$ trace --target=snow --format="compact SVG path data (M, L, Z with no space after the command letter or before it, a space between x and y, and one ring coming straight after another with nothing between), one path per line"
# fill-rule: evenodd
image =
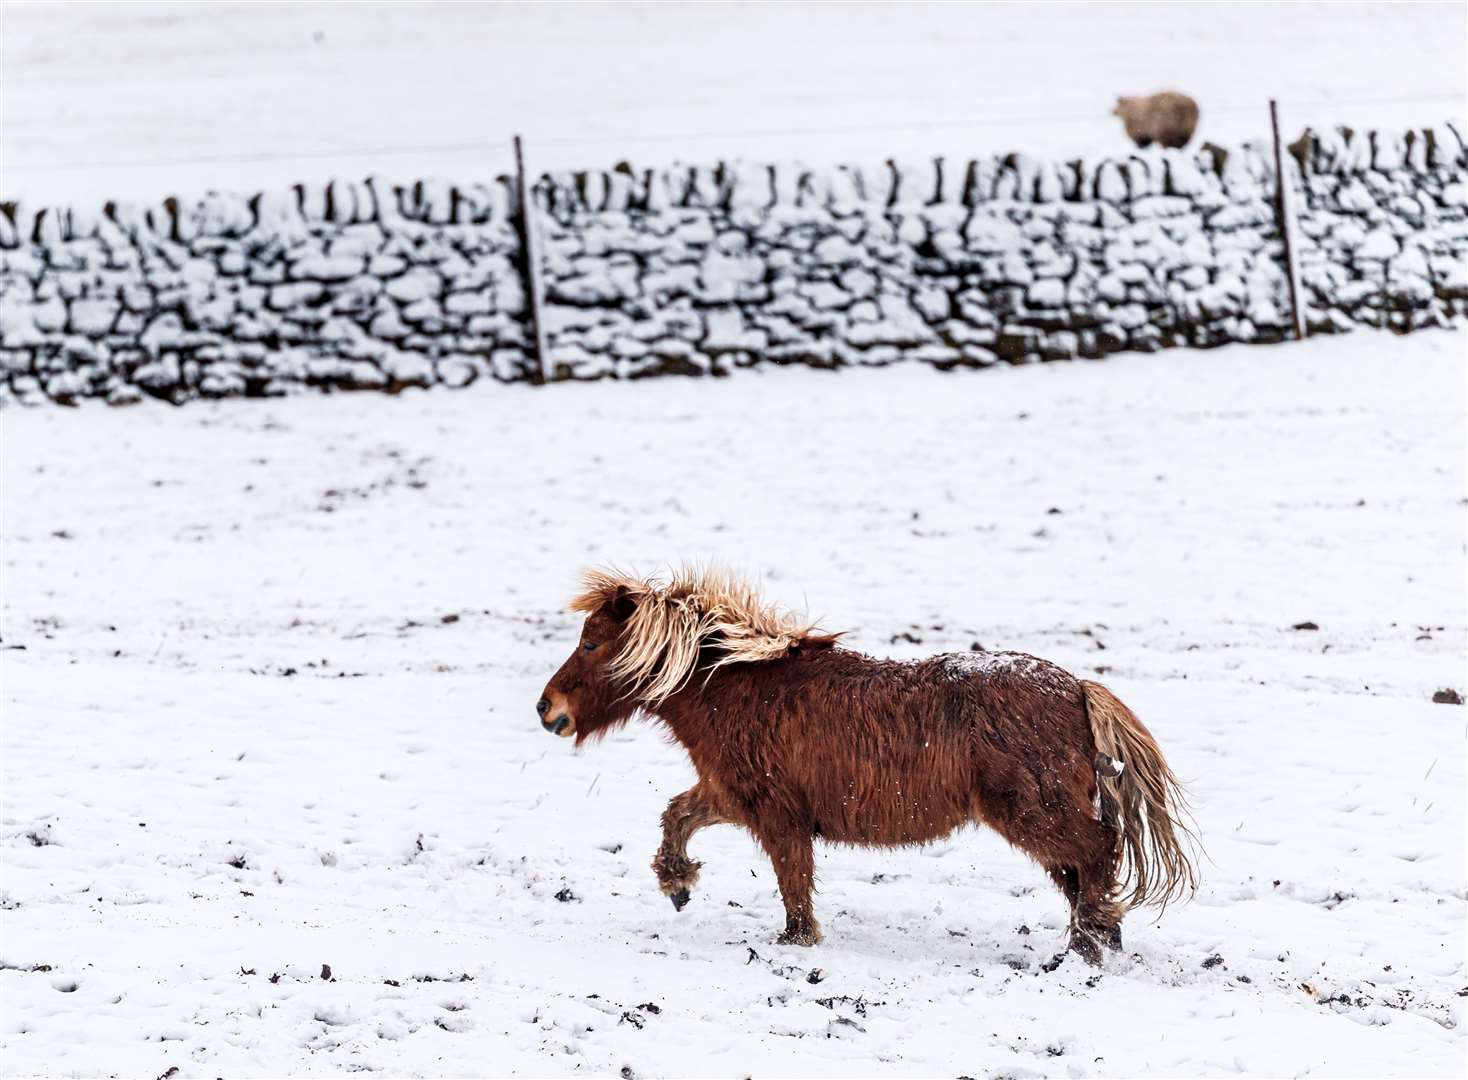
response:
M125 5L8 4L0 55L5 105L3 196L34 205L220 190L252 191L304 182L312 193L330 179L488 178L513 171L510 136L524 134L533 169L737 159L882 162L1021 151L1037 159L1130 152L1113 108L1117 95L1175 87L1196 96L1203 110L1198 139L1225 145L1268 135L1267 97L1278 97L1285 130L1421 126L1464 116L1466 14L1461 4L1243 5L1067 5L1062 15L1037 5L854 5L835 15L823 4L715 5L293 5L132 3Z
M1075 681L1066 678L1051 664L1025 653L971 651L960 653L946 653L939 658L944 672L953 679L966 680L974 676L1007 673L1022 678L1037 689L1050 693L1075 692Z
M969 372L774 370L623 385L475 386L458 392L5 412L0 419L0 744L0 1018L6 1075L522 1074L1039 1075L1461 1075L1465 1065L1465 710L1430 697L1465 684L1464 333L1428 332ZM1202 102L1200 139L1226 144L1267 133L1265 94L1280 97L1285 130L1418 126L1465 112L1462 5L1237 5L980 7L768 5L163 6L7 5L0 54L2 195L28 205L231 189L322 206L328 179L488 178L510 169L509 135L527 135L532 170L683 161L949 161L1019 150L1051 196L1047 155L1093 162L1130 150L1110 109L1115 95L1177 85ZM1039 970L1064 939L1065 909L1043 873L986 831L907 852L821 849L818 905L827 940L813 951L774 945L782 914L768 862L739 830L711 829L693 842L703 873L689 908L673 913L648 869L665 801L693 780L684 756L649 724L579 753L543 735L530 707L577 633L561 606L586 562L648 567L694 557L732 562L874 654L988 663L972 646L1023 649L1108 684L1143 717L1187 781L1209 858L1196 902L1126 922L1127 954L1097 973L1074 962ZM872 340L913 341L913 313L886 300ZM1105 199L1161 180L1140 163L1098 177ZM708 270L736 291L752 272L741 252L719 252ZM399 381L423 381L428 360L392 353ZM874 191L894 178L879 165L855 173ZM221 197L207 212L234 221L243 204ZM181 327L156 324L148 339L163 349ZM996 257L1020 240L995 231Z
M1430 696L1465 684L1464 332L1424 331L1404 338L1366 332L1265 348L1232 347L944 375L911 367L839 373L773 369L717 379L243 401L6 411L0 424L3 538L0 1046L7 1074L241 1076L324 1073L586 1075L1462 1075L1465 1052L1465 711ZM541 732L532 703L576 640L577 620L561 610L584 563L650 568L688 558L725 560L872 653L908 658L982 648L1023 650L1105 683L1140 714L1188 784L1208 859L1196 902L1126 922L1127 952L1098 972L1074 961L1040 970L1065 937L1064 905L1041 871L984 830L911 851L819 850L821 947L776 946L782 915L769 863L740 830L715 827L693 841L704 870L690 906L675 914L649 871L665 802L693 781L685 756L649 723L579 752Z

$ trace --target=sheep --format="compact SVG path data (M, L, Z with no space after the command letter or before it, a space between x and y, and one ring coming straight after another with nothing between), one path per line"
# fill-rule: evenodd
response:
M1142 97L1119 97L1112 115L1121 116L1127 134L1139 147L1146 148L1155 142L1167 148L1180 148L1187 144L1196 129L1199 113L1198 105L1192 98L1180 93L1169 91Z

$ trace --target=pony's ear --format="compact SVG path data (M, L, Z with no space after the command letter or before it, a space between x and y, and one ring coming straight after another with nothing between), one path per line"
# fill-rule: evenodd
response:
M625 585L618 585L607 604L606 609L613 619L619 622L623 622L631 616L636 609L636 601Z

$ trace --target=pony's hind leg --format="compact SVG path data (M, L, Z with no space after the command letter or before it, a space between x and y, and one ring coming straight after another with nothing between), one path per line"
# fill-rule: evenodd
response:
M1094 965L1101 961L1101 946L1120 947L1119 926L1123 909L1111 900L1115 888L1116 832L1095 819L1088 803L1062 792L1053 802L1043 803L1046 818L1055 824L1043 830L1034 829L1033 822L1038 815L1024 811L1029 802L1000 791L981 791L982 819L1015 846L1039 862L1066 897L1070 912L1067 947ZM1028 796L1039 804L1038 790ZM1060 957L1045 966L1052 970Z
M1047 868L1047 872L1065 897L1071 911L1070 932L1074 932L1076 921L1076 913L1080 897L1079 879L1074 867L1066 866L1052 866Z
M1064 894L1071 908L1068 948L1092 964L1100 964L1102 947L1118 950L1122 947L1120 924L1125 909L1114 900L1116 863L1114 832L1089 818L1085 826L1076 830L1076 848L1064 862L1047 866L1048 872Z
M1098 837L1090 852L1090 858L1080 861L1076 868L1079 881L1079 897L1075 907L1075 929L1072 935L1072 947L1086 956L1084 949L1093 950L1092 946L1099 945L1117 951L1122 949L1121 923L1126 908L1114 899L1117 891L1117 863L1115 831L1099 823L1094 823ZM1077 938L1085 939L1085 947L1077 948Z
M652 865L663 893L669 897L676 910L681 911L690 899L690 891L697 881L701 863L690 859L687 853L687 845L692 836L702 828L726 821L713 807L700 784L672 798L662 817L663 838Z

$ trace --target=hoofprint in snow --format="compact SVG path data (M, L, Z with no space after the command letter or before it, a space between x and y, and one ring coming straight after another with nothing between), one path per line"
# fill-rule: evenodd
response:
M193 404L4 413L3 922L0 1047L7 1073L215 1076L305 1073L942 1075L1461 1074L1464 1054L1464 709L1430 702L1438 688L1464 689L1464 333L1424 332L1403 339L1363 332L1339 339L946 376L912 369L841 373L777 370L720 380ZM876 655L1019 648L1110 684L1148 723L1191 791L1208 858L1197 901L1125 923L1127 951L1099 971L1075 962L1040 970L1064 938L1065 906L1038 868L981 829L914 851L820 850L818 903L827 941L813 950L775 945L781 910L769 864L741 831L717 827L693 842L706 867L692 904L676 915L648 869L665 800L692 782L684 755L648 724L578 753L541 732L532 704L574 641L578 620L560 610L581 564L604 561L649 568L680 558L722 559Z

